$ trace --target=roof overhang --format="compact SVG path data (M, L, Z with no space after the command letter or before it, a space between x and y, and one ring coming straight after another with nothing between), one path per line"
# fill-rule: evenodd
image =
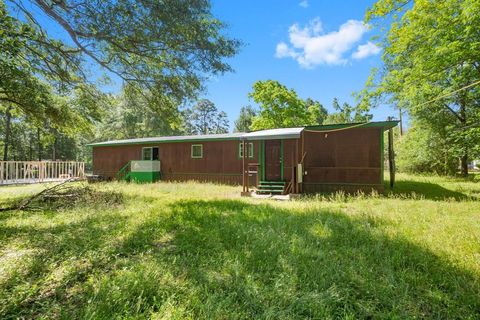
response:
M328 132L329 131L344 130L358 128L381 128L385 131L392 128L397 126L400 121L396 120L389 121L368 122L362 123L354 123L332 124L326 125L306 126L305 129L307 130L324 131Z
M295 139L300 137L301 133L304 129L302 126L298 128L286 128L270 129L245 133L242 137L242 139L249 140L263 140L286 139Z
M86 146L96 147L107 146L138 145L148 145L162 143L192 142L207 141L216 141L235 140L239 140L244 133L233 133L229 134L217 134L203 135L181 136L152 137L132 139L116 140L95 143L91 143Z

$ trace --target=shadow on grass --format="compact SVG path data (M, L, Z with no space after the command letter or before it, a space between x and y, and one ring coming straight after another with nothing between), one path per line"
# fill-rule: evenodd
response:
M463 193L447 189L438 184L426 182L422 182L406 180L400 180L395 182L393 190L390 189L390 186L387 182L385 188L387 196L399 197L408 199L413 198L423 198L429 200L441 201L449 199L452 199L456 201L478 200L476 197L470 196Z
M127 228L126 218L113 213L88 214L72 223L57 224L40 228L30 225L0 226L0 242L19 241L27 247L38 251L30 264L20 266L24 270L0 285L0 319L27 318L149 318L154 315L170 315L174 318L292 318L480 318L480 281L471 273L454 266L446 260L411 242L385 233L386 221L373 217L354 217L340 211L301 211L280 209L268 204L252 204L239 200L216 200L204 201L178 200L167 205L133 229ZM116 245L110 244L122 234Z
M107 244L118 231L125 227L125 218L112 214L104 214L98 215L80 212L80 217L73 222L52 221L39 226L34 223L8 225L0 223L0 261L5 264L0 267L0 319L39 318L59 318L60 310L71 308L75 309L77 304L88 303L81 294L84 289L78 285L86 284L91 274L100 270L106 272L110 270L111 262L115 257L107 250ZM72 212L50 210L45 212L31 211L20 212L16 210L8 213L12 216L16 214L21 218L25 218L28 222L54 219ZM12 263L15 268L6 275L1 267L8 267L7 262ZM8 260L9 253L15 257ZM76 294L71 293L76 290Z
M170 313L179 317L208 318L474 318L480 317L480 284L475 275L456 266L427 250L404 239L385 234L384 221L370 217L352 217L342 212L328 211L297 212L279 209L267 204L251 204L234 200L213 200L209 201L177 201L170 205L171 214L147 221L126 238L117 254L131 259L126 272L105 275L98 291L90 293L97 300L83 311L83 315L100 317L149 315L156 312L163 314L168 306L174 306ZM112 293L119 299L111 300Z

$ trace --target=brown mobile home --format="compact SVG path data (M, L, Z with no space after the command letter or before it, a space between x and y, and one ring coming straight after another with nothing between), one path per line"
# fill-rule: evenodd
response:
M93 143L93 173L108 179L130 178L134 180L150 181L159 179L169 181L182 181L193 180L243 185L244 189L251 185L267 193L310 193L339 190L353 191L360 190L383 190L383 132L397 125L396 121L353 124L325 125L264 130L247 133L219 134L192 136L162 137L122 140Z

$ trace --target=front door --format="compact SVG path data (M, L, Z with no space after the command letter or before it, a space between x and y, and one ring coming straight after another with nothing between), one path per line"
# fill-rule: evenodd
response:
M281 181L281 140L265 140L265 179L268 181Z

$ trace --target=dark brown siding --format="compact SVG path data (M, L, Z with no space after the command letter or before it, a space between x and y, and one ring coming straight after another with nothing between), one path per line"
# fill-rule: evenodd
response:
M140 160L142 147L159 146L159 155L161 163L161 172L163 180L169 180L182 181L193 180L215 182L231 184L241 184L242 180L242 159L238 156L239 140L224 141L186 142L168 143L164 143L153 145L134 145L122 146L94 147L93 152L93 158L94 174L98 174L108 178L113 178L120 168L124 166L129 160ZM191 146L194 144L203 144L203 158L197 159L191 157ZM253 163L258 162L258 142L254 142L254 158L248 158L248 162ZM251 183L255 183L256 177L251 177Z
M310 132L308 131L304 132L305 170L308 173L304 177L304 190L308 192L331 191L337 189L343 189L347 191L364 190L370 190L373 188L379 190L383 189L381 155L383 151L381 148L381 139L382 129L375 128L363 129L360 128L327 133Z
M283 181L291 182L293 171L305 152L304 167L306 173L302 187L304 192L321 192L342 189L350 192L360 190L368 191L372 189L383 190L382 154L381 146L382 128L359 128L327 133L304 131L302 139L283 139ZM161 165L162 180L186 181L191 180L214 182L229 184L242 184L242 159L238 156L239 140L234 140L224 141L182 142L150 145L107 146L93 148L93 158L94 174L98 174L108 178L114 178L115 174L130 160L140 160L142 147L158 146ZM199 159L191 158L191 144L203 144L203 158ZM246 159L250 163L259 163L260 141L254 141L254 157ZM250 177L250 185L255 185L257 178L255 174Z
M130 160L140 160L142 147L157 146L155 145L127 145L123 146L111 146L93 147L93 173L100 175L106 178L113 178L118 171Z
M297 150L297 139L289 139L283 141L283 150L284 172L284 181L290 182L292 178L292 169L296 169L297 162L300 162L300 155L296 156Z

